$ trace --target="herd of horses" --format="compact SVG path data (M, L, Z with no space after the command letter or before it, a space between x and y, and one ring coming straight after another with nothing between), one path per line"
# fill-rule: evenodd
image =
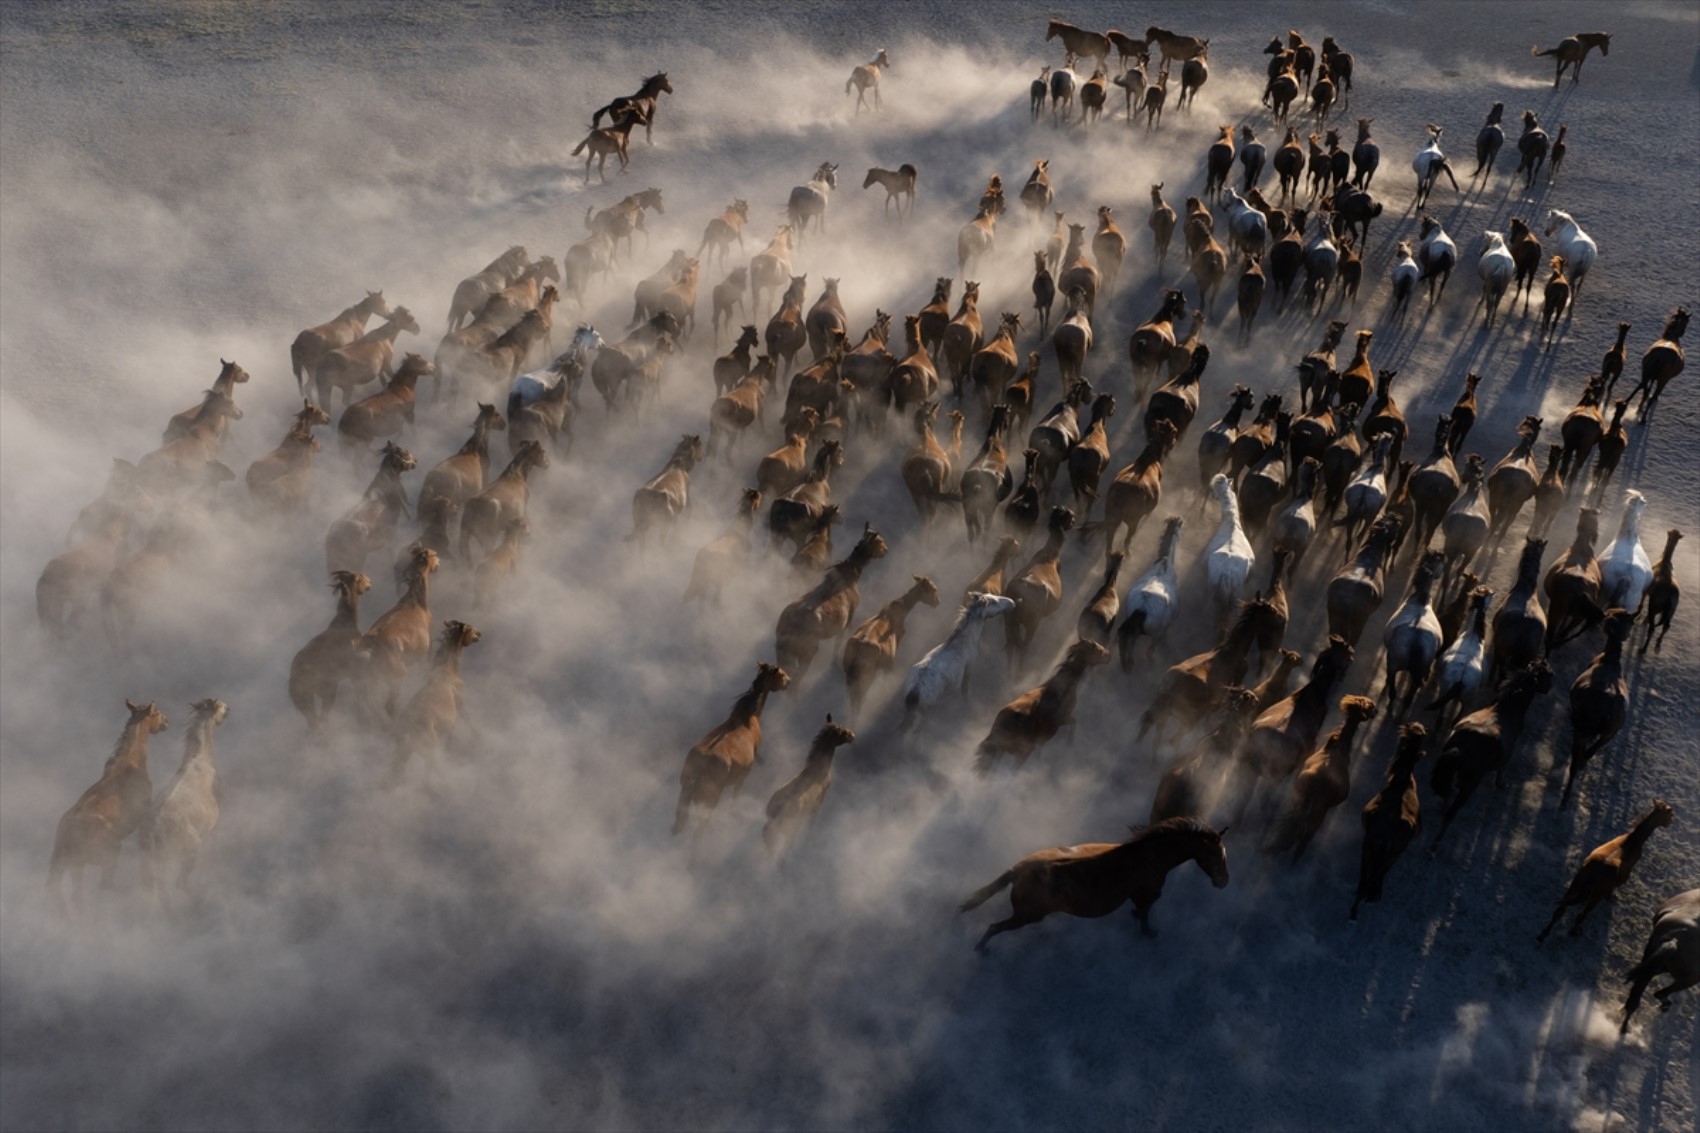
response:
M1673 529L1656 564L1641 545L1642 494L1626 491L1615 541L1599 545L1612 477L1652 407L1684 366L1682 309L1645 350L1635 391L1613 398L1628 363L1626 322L1539 462L1541 418L1529 416L1497 463L1468 450L1481 376L1463 374L1455 403L1408 418L1396 395L1398 370L1372 360L1377 329L1362 327L1343 366L1340 303L1357 304L1380 154L1366 117L1349 151L1326 120L1352 96L1354 61L1331 36L1314 49L1292 30L1272 41L1266 104L1281 124L1305 84L1319 131L1267 151L1252 125L1215 131L1202 189L1177 212L1151 187L1152 264L1161 272L1178 226L1196 295L1171 285L1127 341L1132 380L1086 370L1136 252L1109 205L1098 207L1096 232L1065 222L1049 160L1037 161L1017 195L1027 215L1039 340L1026 344L1020 312L981 310L982 282L940 276L913 314L877 312L857 338L836 277L813 300L792 260L827 231L838 166L824 162L792 192L773 238L711 289L713 339L729 325L736 343L712 360L707 432L682 435L631 498L630 554L669 554L705 462L747 467L746 440L775 439L726 508L726 528L695 553L685 603L710 608L755 567L763 544L804 581L775 611L773 658L684 757L672 831L697 839L724 797L742 789L760 757L765 704L811 678L844 681L845 721L826 718L798 772L771 795L762 839L778 855L802 838L828 796L835 752L851 744L883 683L911 740L945 730L981 664L989 622L1002 621L1009 692L975 750L979 775L1016 773L1073 723L1083 692L1111 660L1124 675L1169 659L1135 741L1168 755L1146 824L1128 838L1031 853L962 903L970 910L1008 887L1013 910L978 942L1058 912L1101 917L1130 902L1143 932L1169 872L1188 861L1225 887L1228 828L1272 856L1300 857L1352 791L1354 748L1379 713L1398 726L1384 784L1363 809L1360 875L1350 914L1374 900L1421 826L1425 792L1444 813L1435 848L1485 778L1516 774L1518 738L1562 661L1578 667L1569 695L1571 750L1560 805L1569 805L1628 718L1631 638L1659 650L1679 602ZM396 350L419 321L375 291L294 339L289 358L302 400L279 444L242 477L253 507L281 524L310 516L320 429L333 427L344 457L371 470L368 488L324 533L332 617L292 658L286 692L315 740L336 729L380 735L392 746L391 784L433 771L462 714L462 659L481 631L432 611L431 579L445 567L463 574L478 605L499 603L521 571L532 532L552 517L530 499L554 462L570 459L585 377L609 418L640 427L668 372L708 356L691 349L703 269L747 248L745 199L709 219L695 256L680 249L636 287L631 326L614 342L584 322L556 354L553 312L563 299L583 309L665 204L653 187L585 216L586 235L558 261L514 246L454 287L446 330L432 358ZM115 468L38 582L38 613L47 632L71 640L95 619L118 650L135 640L139 610L196 548L233 472L218 461L248 373L231 361L196 406L171 418L159 449ZM58 825L50 871L54 897L90 865L109 883L131 835L161 896L183 887L218 818L213 736L228 708L214 699L195 704L181 769L164 793L151 792L146 746L168 723L157 705L132 703L115 754ZM964 586L951 629L927 650L905 641L911 613L943 603L945 587L921 574L864 617L860 589L891 548L870 519L844 554L833 547L849 501L835 495L838 469L890 450L928 547L955 525L988 564ZM1032 92L1067 109L1084 62L1083 111L1101 110L1112 50L1127 97L1159 119L1171 64L1181 64L1183 105L1206 80L1209 40L1150 27L1142 39L1050 21L1066 57ZM1300 277L1305 314L1327 324L1292 385L1228 390L1218 418L1198 422L1216 307L1232 255L1238 259L1239 344L1249 341L1268 281L1278 313ZM1654 976L1672 976L1659 1001L1700 981L1700 890L1668 902L1632 978L1629 1014ZM1580 905L1573 929L1624 881L1673 808L1656 800L1633 828L1590 853L1552 916ZM1160 515L1165 467L1191 432L1198 462L1193 514L1213 506L1219 521L1201 555L1182 562L1183 508L1166 515L1150 567L1129 563L1141 527ZM1485 235L1478 265L1488 325L1506 293L1528 295L1548 254L1527 221ZM1398 240L1387 321L1399 319L1419 283L1439 302L1460 250L1435 217L1422 215L1417 245ZM666 73L598 109L578 152L627 164L631 130L653 131ZM1568 213L1550 209L1546 331L1574 302L1598 250ZM959 271L992 269L1005 184L994 175L958 238ZM407 487L421 461L404 446L422 412L444 421L465 410L470 435ZM1067 549L1103 542L1103 566L1048 674L1027 680L1057 638L1079 572ZM1384 671L1379 700L1346 691L1347 675L1377 623ZM913 217L917 166L869 170L904 224ZM1419 205L1450 172L1434 125L1413 164ZM850 75L856 113L880 110L884 49ZM1216 645L1188 658L1169 655L1166 637L1177 623L1214 625ZM1525 186L1562 155L1524 114ZM1327 613L1311 663L1288 629L1295 602ZM1547 533L1568 502L1579 503L1574 537L1544 572ZM394 604L366 623L375 559L392 562ZM1491 172L1503 106L1497 103L1478 141L1478 177ZM1587 34L1552 51L1563 73L1610 38ZM1516 582L1496 606L1489 573L1506 547L1517 561ZM1281 182L1277 203L1258 191L1266 156ZM1058 375L1053 404L1043 375L1048 335ZM1182 602L1182 576L1206 591L1196 605Z

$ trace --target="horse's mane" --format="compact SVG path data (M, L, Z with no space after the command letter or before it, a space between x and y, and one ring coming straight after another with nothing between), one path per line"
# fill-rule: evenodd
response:
M1217 831L1201 819L1183 816L1167 818L1149 825L1129 826L1131 836L1123 845L1140 843L1153 838L1184 834L1217 837Z

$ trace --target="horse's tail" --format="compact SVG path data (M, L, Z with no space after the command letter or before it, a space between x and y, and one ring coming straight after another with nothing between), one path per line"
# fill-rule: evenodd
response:
M1287 809L1276 822L1265 839L1262 849L1265 854L1272 856L1279 855L1297 846L1303 838L1305 828L1303 809L1296 805Z
M301 355L299 343L292 343L290 351L291 357L291 368L298 384L298 393L305 397L305 388L307 375L305 363Z
M592 121L592 128L593 130L599 127L601 117L606 113L610 113L613 105L614 104L610 103L599 108L593 112Z
M1539 49L1537 45L1532 45L1531 52L1531 56L1536 57L1549 56L1558 54L1559 48L1556 47L1552 49L1544 50Z
M1012 869L1005 872L989 884L973 892L959 905L958 913L967 912L981 905L1002 890L1012 884L1016 872Z
M990 775L1002 754L1001 750L989 736L977 749L974 764L975 773L983 778ZM974 907L969 904L968 908Z
M854 83L854 71L851 78L846 81L845 88L845 93L846 95L850 94Z
M583 152L586 147L589 143L594 133L594 128L592 134L587 134L585 138L571 151L570 156L576 156Z

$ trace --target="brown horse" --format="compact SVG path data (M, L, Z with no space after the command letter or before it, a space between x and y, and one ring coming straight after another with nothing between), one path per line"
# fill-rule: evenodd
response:
M816 454L813 464L801 483L774 498L769 511L768 525L775 542L784 539L799 540L811 527L831 501L830 477L834 469L842 465L844 458L841 442L830 440L823 443Z
M1175 345L1175 322L1187 309L1186 297L1182 291L1171 289L1165 291L1162 305L1152 318L1137 329L1130 338L1129 355L1135 379L1135 398L1143 403L1148 393L1150 384L1156 377L1160 366L1167 360L1169 352Z
M905 162L896 170L888 170L877 167L870 168L865 177L863 189L879 185L888 193L885 204L887 216L894 201L897 205L897 214L900 225L905 215L905 200L907 200L908 212L912 215L916 196L917 166Z
M539 442L531 440L522 445L502 473L481 491L464 501L459 541L461 559L466 562L473 561L472 551L475 543L482 549L494 546L510 521L525 516L529 498L528 480L533 471L550 467L549 457Z
M1611 897L1630 876L1643 853L1646 843L1656 829L1670 825L1674 820L1674 809L1662 800L1655 799L1649 811L1639 819L1629 831L1600 845L1589 853L1557 903L1550 920L1537 937L1537 941L1544 941L1558 924L1567 908L1578 904L1582 905L1570 928L1570 936L1579 936L1584 920L1601 902Z
M307 378L313 374L324 354L349 344L361 336L368 319L374 316L387 317L391 312L381 292L368 292L360 302L345 309L332 320L300 332L291 345L291 366L298 383L298 393L305 397ZM494 269L505 261L498 259L487 271ZM510 249L510 255L517 250L523 259L523 249Z
M776 377L772 359L763 355L757 366L711 404L710 411L710 431L706 456L712 457L719 441L725 439L725 458L730 464L735 450L749 426L762 421L766 396L775 387Z
M945 328L940 341L940 359L952 383L954 393L959 401L964 394L971 361L983 344L983 325L978 306L980 287L979 282L969 281L965 283L958 310Z
M407 493L399 478L416 466L415 458L406 450L390 442L385 445L378 470L359 502L347 513L331 525L325 540L328 571L361 570L369 554L384 547L393 536L399 519L409 514Z
M430 654L432 621L429 606L429 577L440 565L439 556L428 548L420 547L415 549L405 588L394 606L376 619L354 646L356 662L371 687L373 702L381 694L384 715L391 720L396 715L401 687L411 666Z
M1338 702L1343 722L1304 762L1293 780L1290 807L1272 829L1263 847L1265 853L1277 855L1292 849L1294 861L1301 857L1333 809L1346 801L1350 792L1352 746L1358 730L1377 715L1376 703L1367 697L1347 695Z
M702 812L697 824L698 834L728 787L737 794L758 757L762 732L760 718L769 694L787 689L792 678L780 667L763 662L757 664L757 676L748 689L737 698L726 720L703 737L688 751L680 777L680 792L671 833L678 835L690 824L694 812Z
M1555 56L1556 69L1553 89L1557 89L1566 69L1573 67L1572 83L1579 82L1580 72L1589 52L1597 47L1603 56L1608 56L1611 33L1602 32L1580 33L1567 37L1552 49L1542 50L1536 45L1532 46L1531 53L1534 57Z
M734 519L722 534L699 550L694 561L691 580L684 595L684 601L702 600L718 606L724 585L737 575L748 560L752 528L761 506L763 496L759 489L743 489Z
M1424 753L1427 731L1423 725L1412 723L1401 727L1399 742L1384 788L1365 806L1362 818L1365 835L1360 861L1360 870L1356 893L1349 917L1355 921L1360 903L1380 901L1386 876L1397 859L1416 837L1420 829L1420 804L1414 770Z
M1177 816L1146 827L1131 828L1134 837L1122 844L1092 843L1058 847L1030 854L988 885L970 895L960 906L960 912L972 910L1006 887L1011 887L1012 916L988 926L975 948L983 953L991 937L1037 922L1053 912L1085 917L1105 917L1130 900L1143 936L1156 936L1148 921L1151 909L1160 897L1168 872L1190 860L1196 862L1218 889L1230 882L1222 830L1218 832L1199 819Z
M328 413L304 400L303 409L296 414L290 428L277 448L257 459L248 468L245 479L251 498L257 504L281 511L298 512L306 506L310 493L313 456L321 447L312 434L315 428L329 424L331 419Z
M849 556L829 568L820 583L781 611L776 628L776 656L780 663L800 679L805 675L822 641L847 632L859 603L859 580L866 567L886 555L887 543L870 525L865 525L861 537Z
M932 358L926 348L923 327L924 309L922 314L905 317L906 355L894 364L888 375L890 403L901 414L937 396L939 385L939 377ZM948 281L940 281L946 284L944 294L948 295Z
M1047 24L1045 42L1060 38L1065 48L1065 67L1070 67L1078 60L1095 59L1099 65L1104 65L1111 49L1111 42L1106 35L1081 28L1057 19L1050 19Z
M697 255L707 265L717 261L723 264L730 247L735 240L742 254L745 250L742 229L749 217L749 207L746 200L736 199L721 214L710 221L706 227ZM707 257L703 258L706 250Z
M427 473L418 495L417 511L423 512L432 499L446 499L461 504L484 489L488 480L490 463L489 440L491 432L507 430L507 421L493 404L479 403L471 435L456 453L446 458Z
M883 431L884 410L890 394L889 375L897 360L887 348L890 334L891 316L883 311L876 310L875 319L858 343L839 360L839 375L852 386L851 400L856 410L859 424L875 432Z
M1585 507L1579 512L1576 533L1572 543L1549 568L1542 583L1549 611L1545 645L1546 652L1579 636L1603 617L1605 612L1600 605L1602 582L1601 569L1595 551L1599 533L1597 509Z
M502 542L474 567L475 605L490 605L497 593L517 570L520 550L531 531L530 523L522 517L509 522L503 533Z
M1079 686L1091 668L1104 664L1109 658L1109 650L1096 642L1078 639L1068 650L1056 669L1044 683L1020 695L999 710L986 737L976 750L975 771L983 777L989 775L1004 756L1012 758L1018 770L1036 750L1055 737L1062 727L1072 725Z
M1576 680L1570 689L1571 749L1560 806L1568 805L1579 776L1590 760L1615 738L1627 719L1629 688L1623 665L1624 648L1633 630L1633 615L1628 611L1614 609L1605 615L1605 648Z
M344 452L367 448L371 441L395 436L414 423L417 383L420 377L434 373L437 367L419 354L408 353L381 390L346 406L337 424L338 441Z
M395 341L402 332L419 333L419 325L406 307L395 307L382 324L350 343L325 352L312 370L318 405L328 410L332 407L332 390L341 390L345 406L352 400L352 392L357 387L391 376Z
M1680 598L1680 587L1674 575L1674 555L1677 544L1682 537L1681 530L1671 529L1667 532L1667 540L1660 559L1654 566L1652 579L1643 595L1643 604L1647 612L1647 633L1638 654L1644 655L1650 643L1656 652L1661 652L1663 638L1667 634ZM1657 629L1657 641L1653 640Z
M940 502L956 502L959 495L950 490L954 465L960 454L964 415L959 411L953 413L953 439L948 450L938 442L933 431L940 404L936 401L930 401L917 408L914 414L916 440L899 465L901 476L924 526L930 525Z
M1047 540L1004 588L1004 595L1018 603L1004 618L1006 650L1012 672L1018 669L1031 645L1041 623L1060 608L1064 592L1060 560L1068 531L1074 526L1075 518L1073 511L1063 507L1056 507L1051 510L1047 523Z
M1106 492L1102 525L1107 554L1117 550L1127 552L1144 519L1154 512L1160 502L1162 493L1163 463L1177 441L1178 433L1172 421L1158 420L1147 429L1148 440L1134 460L1118 472Z
M594 130L604 114L617 121L620 116L636 111L642 113L642 122L646 128L646 142L652 142L652 126L659 102L659 96L663 93L674 93L666 72L659 72L645 78L637 92L630 96L618 97L593 112L592 126Z
M1453 727L1442 748L1434 768L1432 785L1436 794L1449 800L1442 821L1428 854L1432 857L1456 816L1490 772L1501 782L1503 770L1514 754L1524 730L1528 711L1536 698L1551 690L1553 674L1546 662L1537 658L1529 667L1514 670L1501 685L1493 702L1461 718Z
M204 396L202 401L172 417L162 435L162 443L166 443L188 434L200 418L207 404ZM250 375L235 362L221 360L221 370L210 389L225 398L234 399L236 385L250 380ZM222 436L225 418L220 417L217 426Z
M884 605L879 612L857 627L845 644L841 662L850 703L850 719L853 726L874 680L892 671L905 631L906 619L918 603L936 608L941 602L937 585L928 577L917 575L908 590Z
M606 184L605 165L607 156L616 156L620 163L619 173L625 173L629 166L629 134L636 125L645 125L647 131L652 125L648 115L641 108L634 106L622 111L617 111L611 126L604 128L592 128L582 141L571 151L570 156L586 153L584 184L589 185L591 163L596 160L601 183Z
M832 761L835 750L854 741L855 735L850 729L837 725L828 713L825 724L816 734L802 770L771 796L766 808L767 821L762 828L763 842L774 856L781 857L801 838L822 805L831 780Z
M445 622L438 650L424 684L403 709L396 723L394 753L388 778L392 785L401 780L409 760L416 754L428 756L427 776L433 771L444 743L459 719L465 683L460 675L460 662L463 651L481 639L480 631L464 622L450 620Z
M705 457L705 447L699 435L685 434L681 439L661 471L649 479L634 494L632 504L633 530L626 537L625 542L646 542L650 531L658 527L662 530L664 541L670 538L674 522L689 509L690 480L693 467Z
M1681 340L1690 319L1687 310L1679 307L1665 326L1660 338L1651 345L1643 355L1641 380L1630 394L1631 400L1639 393L1638 416L1644 415L1652 402L1656 402L1664 387L1685 368L1685 355Z
M209 388L195 416L194 423L182 434L141 457L136 463L139 481L150 489L165 490L179 488L191 480L219 456L227 420L242 418L242 413L230 396Z
M71 874L73 904L81 906L82 868L93 865L102 871L102 888L112 889L122 841L138 829L148 815L152 801L151 782L148 775L148 738L168 728L166 716L151 702L141 705L125 700L129 716L112 755L107 760L100 779L85 791L58 822L49 869L48 886L62 915L65 909L61 878L68 869Z

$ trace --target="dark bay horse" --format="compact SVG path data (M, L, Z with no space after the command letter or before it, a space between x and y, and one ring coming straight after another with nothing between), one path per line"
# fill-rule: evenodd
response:
M635 108L642 111L647 143L652 143L652 130L660 93L674 93L665 71L646 77L636 94L616 98L593 113L592 130L598 129L602 115L607 114L617 123L623 114Z
M1229 877L1222 832L1195 818L1168 818L1148 827L1132 828L1133 836L1125 843L1093 843L1051 848L1029 855L992 882L969 896L959 907L964 913L979 906L1003 889L1011 886L1012 916L989 926L975 947L983 953L991 937L1039 921L1054 911L1082 917L1104 917L1131 899L1143 936L1155 936L1148 922L1150 910L1160 896L1168 873L1188 860L1197 862L1218 889L1227 886Z

